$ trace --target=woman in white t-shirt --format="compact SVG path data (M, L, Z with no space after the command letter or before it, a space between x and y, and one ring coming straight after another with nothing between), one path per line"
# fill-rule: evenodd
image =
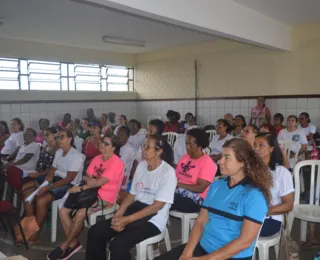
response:
M146 239L157 235L165 230L171 204L173 203L175 189L177 182L174 169L171 166L173 159L172 150L169 144L160 140L156 135L151 135L146 140L143 146L143 156L144 160L137 167L130 193L126 198L114 216L112 220L104 220L91 227L88 232L86 256L86 260L106 260L106 244L111 241L110 248L111 260L130 260L130 250L138 243Z
M309 114L306 112L304 112L299 115L299 122L301 127L305 133L309 145L313 145L313 137L316 132L316 128L314 125L310 124L311 122Z
M210 157L216 162L221 158L221 154L223 145L226 141L232 139L233 137L229 134L232 130L232 129L227 120L223 119L219 119L216 123L216 134L212 139L209 146L211 150L211 154Z
M40 230L46 218L50 204L55 200L62 199L69 189L80 182L82 178L82 174L84 158L84 155L78 152L74 147L73 133L65 129L60 129L56 137L57 141L60 147L60 149L56 152L54 160L45 180L48 184L40 189L35 199L35 203L29 203L25 210L25 216L29 218L27 227L22 225L27 239L32 243L36 243L40 241ZM21 241L22 237L20 237Z
M287 119L287 128L281 130L278 136L278 141L290 141L295 142L301 145L299 152L297 148L293 147L292 148L292 152L294 152L294 154L298 152L299 155L303 154L307 149L307 145L308 143L304 130L298 127L298 119L295 115L290 115ZM294 157L294 155L291 156Z
M254 147L256 152L260 157L269 167L272 174L273 181L273 185L270 190L272 198L269 207L269 209L260 233L260 236L263 237L271 236L279 232L281 228L281 224L283 220L283 214L287 213L291 211L293 207L294 197L294 192L293 179L291 174L283 165L283 158L281 150L278 144L276 136L272 134L268 133L262 133L256 136Z
M5 157L10 155L16 151L18 147L22 146L24 143L24 139L23 135L24 125L21 119L19 118L13 118L11 121L11 134L9 138L4 142L4 145L1 151L1 157Z

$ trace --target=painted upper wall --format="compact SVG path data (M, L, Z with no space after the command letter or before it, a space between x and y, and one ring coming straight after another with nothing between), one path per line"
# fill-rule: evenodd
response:
M195 81L194 60L198 62L198 74L199 97L219 97L242 96L271 95L281 95L320 94L320 25L310 25L292 28L292 52L276 51L230 41L222 40L215 43L190 46L178 49L140 55L136 55L136 80L135 87L140 99L185 98L191 98L195 95Z

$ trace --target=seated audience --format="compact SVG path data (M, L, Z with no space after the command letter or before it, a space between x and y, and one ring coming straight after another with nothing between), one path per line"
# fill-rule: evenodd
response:
M83 118L81 122L81 128L78 134L79 138L84 139L82 140L86 140L91 134L89 129L88 124L89 123L88 118Z
M141 123L138 121L134 119L130 120L129 122L130 136L128 142L138 151L140 146L143 144L146 136L145 133L140 132L141 127Z
M130 193L126 198L111 220L104 220L99 222L90 228L88 232L86 255L87 260L107 260L107 243L110 242L110 260L131 260L130 253L131 248L141 241L159 234L165 230L168 218L170 206L173 202L174 192L177 182L174 170L171 166L173 158L167 158L168 153L171 149L170 145L165 142L155 135L149 135L143 146L143 156L144 160L137 167Z
M111 134L111 127L108 123L108 116L105 114L101 114L100 117L101 129L102 127L101 131L101 135L103 136Z
M189 126L188 121L190 117L194 117L192 113L188 112L187 114L186 112L185 119L182 121L180 121L180 133L185 133L185 132L188 128Z
M259 133L269 133L275 135L277 135L277 131L276 130L272 124L264 124L260 126L259 129Z
M243 130L241 135L241 139L242 138L249 142L252 147L254 147L254 144L255 138L258 133L258 128L254 125L247 125Z
M119 125L115 128L114 133L114 135L117 135L118 133L119 128L122 126L126 126L128 125L128 121L126 116L124 115L120 115L119 120Z
M176 169L176 174L178 181L173 204L170 209L188 213L199 212L201 206L209 188L209 186L213 181L216 173L217 167L208 155L204 154L202 150L207 147L209 143L204 131L204 130L197 128L188 131L186 139L186 144L187 154L182 157L178 163Z
M233 127L234 125L234 119L232 114L228 113L224 115L224 119L228 121L229 125Z
M291 141L302 145L301 146L299 152L297 147L292 147L292 153L291 158L294 158L294 154L298 153L299 156L305 154L303 153L307 150L307 146L308 142L304 130L298 127L298 119L295 115L290 115L287 119L287 126L286 128L281 130L278 136L278 141ZM291 164L291 169L293 166L291 162ZM303 155L301 159L305 159L303 157Z
M270 190L271 195L271 199L268 211L261 230L260 235L261 237L265 237L274 235L280 232L281 227L283 220L283 214L287 213L291 211L293 207L294 197L294 192L293 179L291 174L283 165L283 156L277 140L276 135L268 133L262 133L256 136L255 143L255 151L264 162L269 168L271 172L272 176L273 184Z
M74 140L74 144L77 151L81 153L82 153L84 140L77 135L77 130L78 130L77 126L75 122L72 122L70 125L70 131L72 132Z
M261 126L259 130L259 134L264 133L268 133L273 135L276 136L276 131L274 127L270 124L265 124ZM290 169L290 165L289 160L286 154L284 149L283 149L279 146L280 148L283 160L283 164L282 164L285 168Z
M196 221L191 233L188 243L180 246L167 253L160 256L156 260L199 259L232 259L251 260L254 253L255 243L266 214L268 210L268 206L270 198L270 189L272 184L269 170L262 160L257 156L249 143L244 140L237 138L226 141L223 148L222 157L220 161L221 171L226 178L216 181L212 183L201 209L200 214Z
M240 137L241 135L242 130L243 130L245 126L246 128L246 122L244 116L240 115L236 115L235 117L234 124L234 128L231 134L234 137Z
M266 106L264 97L258 97L257 100L257 104L253 109L252 107L251 113L250 124L254 125L258 128L265 123L271 124L271 113L268 107Z
M73 135L69 130L61 129L57 134L56 138L60 149L56 152L54 160L50 169L44 181L47 181L50 185L42 187L32 203L26 203L25 212L25 216L31 219L25 222L29 224L23 227L26 237L31 244L39 242L40 234L40 230L43 225L47 215L49 207L53 201L63 198L69 189L74 185L79 183L82 177L83 161L83 155L74 148Z
M73 123L73 127L76 128L77 132L76 131L77 135L78 135L80 131L81 127L81 124L80 119L76 118L77 119L74 119Z
M110 129L115 130L116 126L118 125L116 121L115 120L116 114L113 112L109 112L108 115L109 120L108 121L108 125L112 128Z
M126 126L121 126L119 129L118 135L120 139L120 147L121 145L120 152L120 158L123 162L125 165L125 171L124 176L123 183L121 187L122 192L121 197L125 196L124 192L128 190L127 189L129 181L132 168L133 167L137 152L133 147L128 141L130 136L130 131L128 127Z
M284 120L284 116L280 113L276 113L273 117L273 126L275 127L276 131L276 135L278 136L280 131L286 127L282 125L282 124Z
M92 108L88 108L86 112L87 118L88 118L88 122L95 121L99 121L99 120L96 116L95 118L94 111Z
M60 122L58 122L58 126L62 129L68 129L70 127L71 119L71 114L69 113L65 113L63 117L63 120Z
M84 148L84 153L86 157L86 159L85 166L89 165L90 161L95 157L100 154L99 145L100 147L100 137L101 125L99 121L91 121L88 126L91 134L84 142L85 147Z
M180 114L177 112L172 110L168 110L167 114L166 115L168 119L169 120L165 123L164 132L173 132L178 133L180 129L180 124L178 122L180 118Z
M24 139L23 135L24 125L21 119L19 118L13 118L11 121L11 133L9 137L4 143L4 145L1 151L1 157L7 157L18 150L16 149L18 148L24 144Z
M192 129L194 128L198 128L196 121L196 118L192 116L193 117L189 117L188 122L188 126L186 130L185 129L185 133L187 133L187 131Z
M307 137L308 143L309 145L313 145L314 139L313 141L313 137L316 132L316 127L313 125L311 123L310 117L308 113L306 112L304 112L299 115L299 122L301 127L305 133L306 137Z
M114 203L119 191L118 188L121 181L124 165L118 156L120 147L119 138L115 136L113 137L104 137L101 143L100 148L101 154L95 157L91 162L87 170L87 174L85 178L85 184L82 186L74 186L68 190L71 193L77 193L92 188L99 188L98 193L99 198L96 203L89 211L88 214L92 211L97 211L103 208L111 207ZM70 215L73 209L63 207L59 210L59 214L66 237L66 239L56 248L48 254L47 259L52 260L63 259L67 259L79 251L83 247L76 238L80 233L87 215L87 209L85 208L77 210L72 219Z
M4 146L5 141L10 137L9 129L7 123L4 121L0 121L0 152Z
M36 170L37 162L39 158L40 152L40 146L39 144L35 142L36 135L36 131L31 128L27 128L24 134L24 143L18 150L15 157L13 162L7 164L7 166L12 165L10 166L15 166L23 171L23 176L24 178L28 176L28 174L33 172ZM9 160L11 159L10 158L13 154L9 156Z
M38 143L42 145L44 140L44 131L48 129L50 124L49 120L45 118L43 118L39 120L39 126L40 130L37 134L35 141L37 143Z
M212 139L209 146L211 150L211 154L210 157L211 157L213 161L217 162L221 158L222 148L224 143L228 140L232 139L233 137L229 134L231 130L231 127L226 119L220 119L217 121L216 128L216 134Z

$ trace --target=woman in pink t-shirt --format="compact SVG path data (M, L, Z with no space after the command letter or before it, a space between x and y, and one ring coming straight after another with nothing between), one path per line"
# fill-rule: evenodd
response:
M87 170L87 175L85 178L86 183L83 187L77 186L72 187L69 191L70 193L74 193L91 188L100 187L98 194L101 200L97 201L98 205L94 205L92 209L89 209L89 214L93 210L99 210L103 208L112 206L116 201L123 175L124 164L118 156L120 149L119 137L113 136L112 138L108 137L104 137L100 145L100 150L101 154L95 157L91 162ZM79 251L83 246L76 239L82 228L86 215L86 209L81 209L77 211L73 219L70 216L71 209L69 209L62 207L59 212L60 217L66 236L66 240L57 248L52 251L51 254L61 253L60 259L67 259L72 255Z
M207 147L208 147L209 143L206 133L203 129L195 128L188 131L186 139L186 144L187 154L182 157L178 163L176 169L176 174L178 181L177 187L175 193L174 202L170 209L188 213L199 212L200 208L208 190L209 186L213 181L217 170L217 166L208 155L204 154L202 150Z

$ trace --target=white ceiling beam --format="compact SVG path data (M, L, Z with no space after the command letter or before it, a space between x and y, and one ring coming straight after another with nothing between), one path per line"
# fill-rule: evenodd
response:
M268 17L231 0L137 0L72 0L75 1L84 2L101 5L141 16L203 32L222 37L269 48L283 50L291 51L291 27Z

